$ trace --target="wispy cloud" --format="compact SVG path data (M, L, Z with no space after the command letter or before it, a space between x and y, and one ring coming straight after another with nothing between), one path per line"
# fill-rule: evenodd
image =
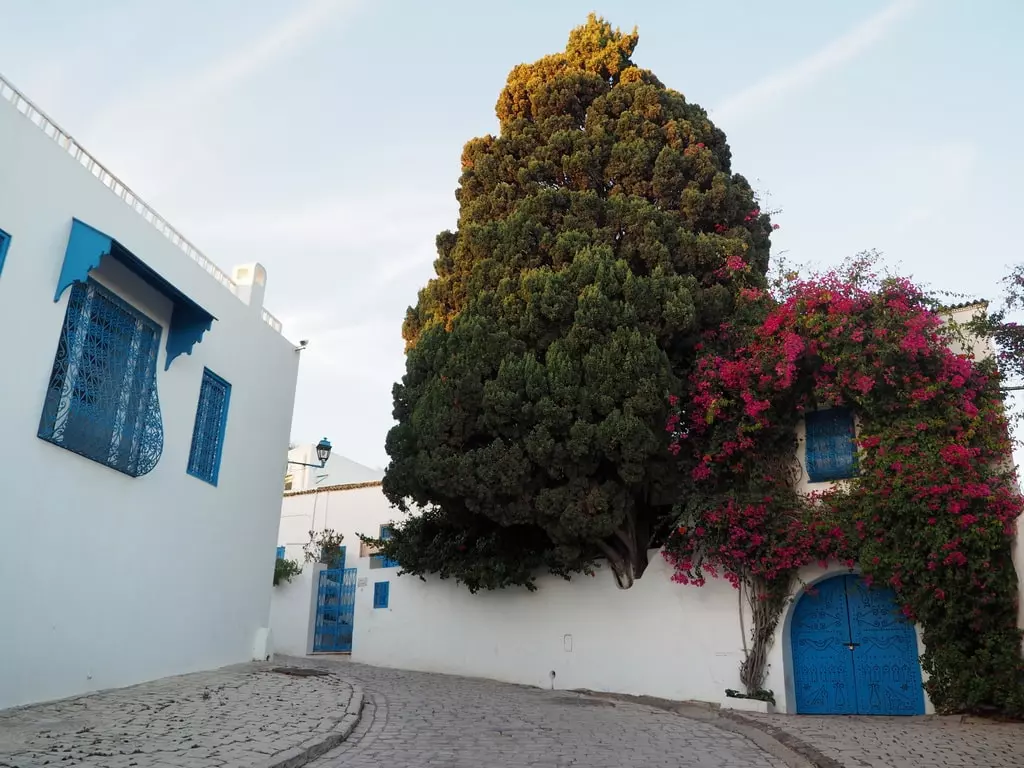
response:
M329 23L357 9L362 0L307 0L256 37L237 42L233 48L197 71L187 72L172 79L146 84L144 93L104 108L84 132L89 144L124 177L135 180L144 196L156 196L190 171L188 166L215 164L217 149L204 127L210 128L218 123L216 102L271 68L276 62L301 49L328 28ZM167 146L174 146L176 156L167 156ZM180 163L180 157L188 157L192 163Z
M919 5L919 0L898 0L871 16L840 37L833 40L807 57L786 68L767 77L727 99L711 111L717 123L735 122L752 114L766 105L776 102L787 94L812 85L831 71L859 56L884 37Z
M307 39L318 34L325 24L344 12L352 10L358 5L357 0L313 0L301 6L289 16L283 19L268 33L220 59L190 82L186 82L181 90L188 98L199 98L212 96L229 89L264 70L275 61L298 49Z

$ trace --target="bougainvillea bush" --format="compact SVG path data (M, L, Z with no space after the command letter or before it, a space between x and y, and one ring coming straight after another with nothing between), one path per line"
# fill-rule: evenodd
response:
M1017 582L1011 559L1016 519L1023 508L1010 461L1011 449L995 363L955 353L957 328L943 324L936 303L908 280L875 277L859 261L842 270L791 283L781 298L757 289L741 291L738 310L728 323L705 333L689 392L671 399L674 409L666 428L673 434L672 451L685 461L691 487L664 552L680 583L702 585L707 577L722 577L749 589L754 612L754 650L741 672L748 689L761 687L767 645L801 566L828 561L858 563L866 581L893 587L906 615L922 626L926 649L922 661L930 697L939 711L994 711L1024 715L1024 670L1017 619ZM820 494L797 493L796 426L805 411L839 406L852 408L857 418L858 475Z

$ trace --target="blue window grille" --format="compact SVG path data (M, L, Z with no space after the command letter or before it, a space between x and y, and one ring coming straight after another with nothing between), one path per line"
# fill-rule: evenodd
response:
M857 472L857 458L854 444L855 426L853 411L846 408L836 408L827 410L811 412L806 415L806 461L810 482L820 482L837 480L853 477Z
M162 327L93 280L73 284L41 414L38 436L44 440L136 478L150 472L159 461L163 447L163 431L156 381L156 369Z
M2 230L0 230L0 272L2 272L6 256L10 241L10 236Z
M224 441L231 387L226 381L208 370L204 368L187 470L189 474L213 485L217 486Z
M286 550L285 546L278 546L276 550L276 557L279 561L285 559L285 550Z
M385 581L383 582L376 582L374 585L374 594L373 605L374 609L388 608L389 604L389 582Z

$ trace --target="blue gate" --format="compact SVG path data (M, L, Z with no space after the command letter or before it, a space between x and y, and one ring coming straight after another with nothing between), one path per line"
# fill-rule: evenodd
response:
M844 574L817 584L813 592L802 594L795 608L791 626L792 660L797 713L808 714L917 715L925 711L915 629L901 614L891 589L870 588L857 576Z
M320 571L317 596L313 652L352 652L353 626L357 569L330 568Z

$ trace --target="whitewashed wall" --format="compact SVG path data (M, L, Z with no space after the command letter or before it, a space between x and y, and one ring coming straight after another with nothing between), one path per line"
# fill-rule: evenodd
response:
M326 487L314 492L298 492L285 494L281 504L278 544L285 547L285 557L303 563L303 572L289 584L274 588L272 597L271 624L275 652L302 656L312 651L312 629L315 618L315 594L319 565L304 563L303 547L309 540L309 531L323 531L326 527L343 535L346 549L346 567L359 569L359 578L383 573L393 576L398 568L370 569L370 558L360 558L360 533L370 536L378 536L380 526L402 518L400 513L394 509L383 495L379 482L364 485Z
M303 443L288 451L288 461L298 463L289 465L286 479L291 478L290 488L286 487L286 491L300 491L337 485L381 481L384 471L365 466L343 456L332 454L325 467L305 466L319 464L314 443Z
M197 265L5 101L0 101L0 227L12 237L0 282L0 534L5 549L0 561L0 708L243 661L250 658L257 630L268 625L274 546L298 364L292 345L260 319L260 307L246 305ZM151 473L135 479L36 438L36 433L70 290L55 304L53 298L74 216L112 236L219 319L189 356L181 356L164 372L164 346L171 308L167 299L126 271L106 264L92 275L164 326L157 378L165 437L162 459ZM232 384L224 449L217 488L185 474L204 365Z
M723 700L725 688L743 689L738 678L744 643L740 620L740 593L723 580L711 580L703 587L683 586L670 581L672 570L657 551L652 551L649 570L630 590L618 590L609 569L600 569L595 577L578 577L569 582L554 576L541 576L535 594L519 589L473 594L452 582L370 570L366 584L357 588L353 661L379 666L478 677L555 689L582 689L717 703ZM775 691L778 712L793 711L794 694L790 661L789 628L794 600L788 606L770 653L766 688ZM835 566L828 569L808 568L800 572L803 583L812 584L824 577L849 571ZM373 609L374 582L390 580L388 609ZM744 628L751 629L749 609L744 602ZM926 711L934 711L926 696Z
M294 656L303 656L312 652L313 644L313 629L315 621L316 589L319 579L319 573L325 566L319 563L304 563L301 554L292 553L288 558L298 560L303 566L302 572L289 582L280 584L273 589L271 602L270 623L272 634L273 652Z

